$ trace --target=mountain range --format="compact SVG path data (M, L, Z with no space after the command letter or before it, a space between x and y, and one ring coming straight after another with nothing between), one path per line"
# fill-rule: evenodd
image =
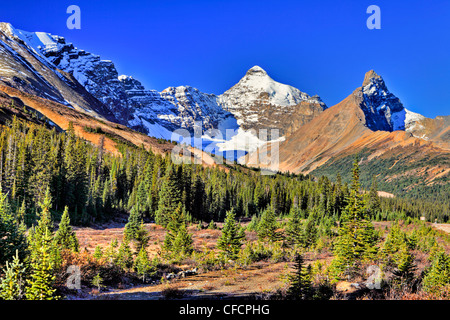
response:
M279 162L268 169L335 177L337 172L344 174L356 152L360 157L361 165L372 175L377 176L384 190L400 194L447 185L450 169L450 116L439 116L433 119L415 113L404 107L400 99L390 92L383 78L372 70L366 73L361 86L338 104L329 107L316 95L311 96L292 86L275 81L260 66L254 66L230 89L219 95L204 93L190 86L169 87L162 91L147 89L136 79L127 75L119 75L112 61L102 60L99 56L77 48L62 37L43 32L28 32L17 29L8 23L0 23L0 93L42 113L63 131L67 126L67 118L79 122L79 132L87 137L91 134L82 128L100 126L102 130L138 145L144 141L164 153L171 148L169 143L158 144L148 137L180 141L179 129L202 138L200 145L191 140L190 144L209 153L222 154L227 151L233 151L233 160L252 166L265 167L262 157L276 145L279 150ZM195 150L203 157L208 157L207 163L214 162L213 157L201 150ZM271 136L270 129L277 129L280 134ZM268 138L264 138L264 129L269 130Z

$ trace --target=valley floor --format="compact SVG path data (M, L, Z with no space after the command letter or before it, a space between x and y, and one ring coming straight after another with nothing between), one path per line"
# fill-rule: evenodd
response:
M273 292L286 286L287 282L282 278L292 271L293 262L281 262L277 263L263 262L258 262L244 268L235 268L205 272L182 278L175 279L162 283L139 285L122 289L107 289L99 294L86 293L86 299L117 300L152 300L178 298L176 299L211 299L263 297L265 293ZM96 246L106 248L114 238L121 242L123 237L124 223L114 222L94 228L75 228L80 245L80 249L93 253ZM188 229L193 233L194 247L213 249L220 234L220 230L198 230L193 225ZM150 257L156 256L166 232L163 228L155 224L151 223L145 225L151 237L148 249ZM192 267L184 265L179 268L186 270ZM250 233L247 238L252 239L254 235Z
M113 290L109 292L102 293L95 299L115 299L138 300L169 299L173 298L182 299L234 299L258 297L263 298L265 293L269 292L273 292L285 286L282 280L282 275L288 271L292 271L291 264L281 263L272 264L267 262L255 264L245 269L233 269L207 272L184 278L174 280L166 284L149 285L120 290Z
M150 284L126 284L120 285L116 288L105 288L99 293L94 290L86 289L82 295L66 297L70 299L124 300L197 299L263 299L279 291L287 290L288 284L288 275L293 272L294 262L274 262L260 261L245 267L235 267L198 273L188 276ZM90 253L94 252L95 247L99 246L105 249L113 239L123 240L124 221L117 221L93 228L75 228L80 245L80 250L86 250ZM197 249L206 248L213 249L220 234L219 230L202 229L198 230L194 225L189 228L193 235L194 245ZM150 257L157 255L166 232L162 227L155 224L151 223L145 225L151 237L148 249ZM319 261L327 263L332 259L332 255L327 249L320 253L306 253L304 257L307 264ZM355 289L352 284L342 280L336 287L337 291L341 298L353 293ZM438 229L450 234L450 224L429 224ZM386 229L392 222L373 222L375 227L381 229ZM193 265L180 265L179 270L190 270ZM251 232L246 234L249 240L256 239L256 235ZM220 229L222 225L218 223Z

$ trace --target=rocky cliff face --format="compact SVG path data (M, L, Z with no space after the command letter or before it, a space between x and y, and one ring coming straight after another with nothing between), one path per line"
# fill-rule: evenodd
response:
M28 32L15 29L9 24L2 24L2 29L11 45L3 51L12 55L4 69L9 71L0 72L4 83L40 96L53 98L57 102L73 105L90 112L97 111L99 115L123 124L152 136L160 138L171 139L173 131L180 128L186 129L192 133L196 123L201 122L203 133L210 129L220 129L224 134L227 129L240 131L233 135L235 140L239 140L241 136L250 137L252 141L259 140L256 136L259 129L280 129L280 136L286 136L315 117L327 107L318 96L312 97L291 86L274 81L263 69L257 66L251 68L237 84L220 96L204 93L190 86L170 87L161 92L146 89L139 81L130 76L119 76L113 62L101 59L96 55L77 48L62 37L42 32ZM17 54L19 50L27 52L25 70L32 59L37 60L39 64L24 77L19 77L24 71L17 67ZM76 96L71 89L81 93ZM5 54L1 60L7 61Z
M62 39L58 37L50 38L49 34L39 33L28 33L16 29L8 23L0 23L0 82L11 87L19 89L24 92L32 94L64 104L79 111L91 113L99 117L104 117L111 120L116 120L114 116L105 106L86 90L86 88L78 83L72 74L62 71L53 63L40 53L40 49L38 43L52 43L47 50L49 54L61 47Z
M78 97L71 97L70 88L64 88L66 82L72 81L69 86L82 88L91 99L96 101L88 101L80 107L90 111L89 104L97 104L98 108L102 107L101 113L106 114L115 121L155 136L170 139L170 131L179 128L185 128L192 130L194 121L202 121L205 130L217 125L226 113L217 102L217 96L205 94L194 88L188 87L168 88L161 93L154 90L146 90L139 81L129 76L119 76L114 63L108 60L101 60L99 56L77 48L62 37L41 32L28 32L16 29L9 24L3 23L1 29L12 47L2 50L14 56L8 60L6 56L2 56L2 61L10 62L5 66L1 79L7 84L43 97L52 97L55 101L68 104L83 100ZM40 63L25 78L32 82L28 86L20 84L21 78L16 75L23 73L17 64L19 50L24 51ZM57 85L48 85L49 76L53 82ZM47 81L40 81L43 76Z
M396 193L400 191L407 193L412 190L420 190L433 193L433 187L447 183L450 172L449 162L450 148L450 117L438 117L430 119L405 109L398 99L387 88L382 78L370 71L366 76L362 87L358 88L343 101L327 109L287 137L279 146L279 163L271 163L267 166L257 161L271 150L271 144L264 145L256 151L246 156L246 160L249 165L258 165L262 168L299 173L309 173L318 177L322 175L333 177L339 172L342 176L350 170L355 154L359 154L365 174L364 181L369 182L374 174L385 191Z
M413 136L428 141L432 141L446 149L450 149L450 116L439 116L434 119L427 118L419 114L406 109L398 98L389 91L383 79L372 70L366 73L361 92L363 98L360 107L364 113L366 126L373 131L405 131L409 133Z
M405 120L406 110L398 98L393 94L389 92L383 79L372 70L366 73L362 88L363 98L363 102L360 107L364 111L367 127L374 131L380 130L385 131L405 130Z
M0 23L0 83L40 97L62 103L68 107L122 124L151 136L171 140L174 129L186 129L192 134L197 123L201 121L203 134L210 129L219 129L223 136L209 140L215 142L220 150L243 150L251 153L268 142L259 135L261 129L267 129L270 141L270 129L279 129L280 141L287 139L283 144L290 147L282 148L280 155L285 158L286 168L292 171L315 167L324 162L328 153L332 155L347 147L363 136L375 131L385 132L404 131L417 138L435 142L448 149L450 137L448 116L429 119L405 109L400 100L389 91L383 79L372 70L366 73L363 83L349 98L329 109L318 96L311 96L291 86L275 81L260 66L254 66L232 87L221 95L208 94L189 86L169 87L161 92L147 89L136 79L130 76L119 75L113 62L101 59L96 55L77 48L62 37L42 32L28 32L19 30L6 23ZM226 136L227 129L231 130L231 135Z
M106 108L110 112L114 115L116 120L121 123L126 123L129 117L132 112L128 109L127 97L118 76L117 70L112 62L108 60L101 60L99 56L77 48L71 43L67 43L64 37L62 37L41 32L30 32L14 29L13 34L20 39L36 53L58 69L72 75L82 87L84 87L89 93L100 101Z
M204 132L210 129L217 128L219 123L225 118L232 115L223 110L217 101L217 96L201 92L195 88L187 86L180 86L178 87L170 87L160 92L153 90L138 89L134 88L126 91L128 96L129 101L134 110L133 119L129 120L129 125L150 135L167 139L171 139L171 133L177 129L185 129L191 133L193 133L196 122L200 122ZM121 77L121 81L125 81L125 77Z

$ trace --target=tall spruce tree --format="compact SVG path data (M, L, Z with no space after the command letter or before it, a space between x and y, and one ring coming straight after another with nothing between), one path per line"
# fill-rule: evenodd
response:
M47 186L44 197L42 202L38 202L41 210L39 216L40 220L38 226L42 233L45 233L45 229L48 229L49 233L53 232L53 227L54 229L51 213L52 203L52 199L49 186Z
M288 290L287 295L290 299L297 300L307 300L312 298L313 293L311 279L311 270L310 266L306 267L305 268L303 256L297 253L295 256L295 266L294 264L295 273L291 277L290 282L290 286Z
M166 227L171 218L171 216L181 202L181 193L180 182L178 176L177 171L174 165L170 165L167 169L164 177L162 181L161 186L159 193L159 197L158 208L155 214L155 222L161 226Z
M163 248L166 253L170 256L187 255L191 254L193 250L193 243L192 236L187 230L186 224L186 220L181 203L180 203L176 209L174 213L171 214L170 219L167 225L167 232L164 241Z
M54 243L62 249L66 249L71 250L78 253L79 247L79 243L75 233L72 228L70 224L70 220L68 208L66 205L58 229L54 237Z
M278 227L277 228L277 223L274 209L270 206L265 209L261 216L261 219L258 225L257 235L260 240L267 240L271 242L277 241L281 239L281 234L276 231Z
M294 246L303 246L305 241L304 231L302 222L301 217L301 212L299 208L292 207L291 212L291 217L288 222L286 230L286 239L289 245Z
M353 165L352 176L352 181L350 193L346 200L347 204L342 213L340 225L338 232L338 236L334 242L334 253L335 257L332 263L334 274L338 279L344 275L351 278L359 272L359 268L362 262L373 257L376 240L373 225L366 219L364 199L360 192L359 171L358 157L356 157Z
M193 218L201 221L205 221L207 217L206 216L204 205L206 197L204 185L200 175L197 175L195 179L194 185L193 187L192 206L192 210L191 210Z
M244 240L245 240L245 235L244 230L236 219L236 215L234 209L232 209L227 212L225 222L221 234L217 242L217 248L222 251L224 255L227 259L236 260Z
M317 219L316 219L314 214L310 214L310 215L304 224L303 229L304 240L303 244L304 248L313 248L315 245L317 241L318 235L318 229L316 225L317 223Z
M33 226L28 233L28 239L31 263L40 263L43 258L42 257L41 247L46 240L48 237L51 241L49 247L49 258L52 272L56 271L62 266L62 260L60 252L60 246L54 242L53 231L53 222L50 210L52 203L52 198L50 194L50 189L48 186L43 200L40 204L41 210L39 214L39 219L36 226Z
M39 215L39 219L36 226L32 227L28 234L28 240L30 249L31 261L37 261L40 257L40 247L42 243L44 237L47 235L51 236L53 231L53 223L50 210L51 206L52 200L50 193L50 189L51 188L47 187L43 201L39 203L41 209Z
M140 215L136 205L131 209L127 224L125 225L124 234L125 238L128 240L134 240L139 229L142 219Z
M4 271L5 276L1 279L0 286L0 299L7 300L23 300L25 297L26 280L27 274L27 269L24 263L20 261L19 257L18 250L16 250L16 254L13 259L11 263L7 262L6 267Z
M143 248L146 249L150 240L150 236L149 233L145 227L144 223L141 221L140 225L136 233L134 239L137 253L138 252Z
M55 276L53 274L53 268L51 259L52 247L52 238L47 228L45 232L39 240L39 242L36 247L38 259L35 259L31 264L32 269L31 278L28 282L28 285L26 289L26 300L54 300L59 298L55 294L56 289L53 288L53 284L55 280Z
M369 215L373 217L375 217L381 210L381 200L378 194L378 189L376 176L373 176L372 180L372 184L369 193L367 206Z

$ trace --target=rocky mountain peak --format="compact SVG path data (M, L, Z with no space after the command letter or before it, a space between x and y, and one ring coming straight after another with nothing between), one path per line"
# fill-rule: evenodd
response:
M383 81L382 77L377 74L374 70L369 70L371 71L366 72L362 86L364 87L370 84L373 78L374 81L378 80L379 82L380 80Z
M4 32L6 35L11 36L13 33L13 28L11 24L6 22L0 22L0 31Z
M266 71L265 70L258 66L255 66L251 68L246 72L246 75L266 76L268 75Z
M363 101L360 106L365 115L367 127L374 131L382 130L387 131L405 130L405 109L398 97L397 97L389 91L382 77L377 74L372 70L366 73L361 90L362 91Z

